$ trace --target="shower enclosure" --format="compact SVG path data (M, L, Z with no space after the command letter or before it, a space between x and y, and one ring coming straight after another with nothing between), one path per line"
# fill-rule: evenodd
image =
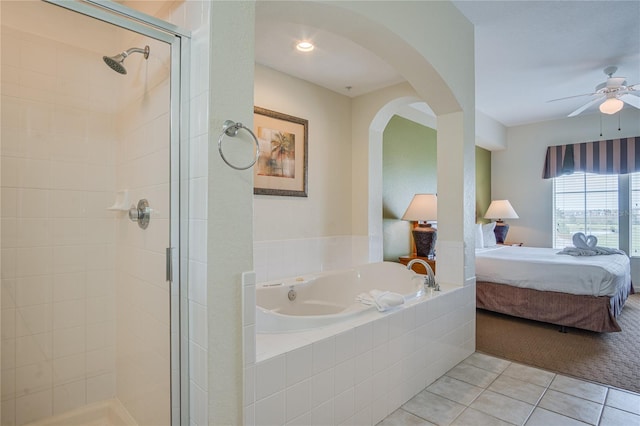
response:
M180 237L186 234L185 168L186 148L180 142L186 131L181 93L186 92L185 68L189 34L164 22L111 2L53 1L2 2L1 178L0 182L1 230L1 425L134 424L154 426L188 424L186 385L186 350L180 339L186 339L186 270Z

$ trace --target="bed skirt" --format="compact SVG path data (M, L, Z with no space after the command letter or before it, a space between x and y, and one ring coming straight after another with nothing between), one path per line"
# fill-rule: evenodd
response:
M476 285L476 299L478 308L523 318L599 332L613 332L622 331L616 319L621 312L627 297L634 292L632 285L620 289L616 295L598 297L536 290L532 289L515 287L509 285L478 281Z

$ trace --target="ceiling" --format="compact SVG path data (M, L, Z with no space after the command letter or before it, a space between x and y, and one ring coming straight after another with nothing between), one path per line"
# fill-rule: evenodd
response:
M478 110L507 126L564 118L570 113L591 99L587 96L552 102L548 100L590 93L607 78L603 71L606 66L618 66L617 76L626 77L628 86L640 82L640 1L466 1L454 0L453 4L475 25L476 49L476 102ZM348 96L354 97L403 81L403 77L374 54L351 41L334 34L305 25L302 18L296 23L278 21L273 15L260 12L268 7L269 2L259 2L256 12L256 62ZM293 44L301 38L311 39L318 46L309 55L296 52ZM593 106L582 114L597 113L597 106Z

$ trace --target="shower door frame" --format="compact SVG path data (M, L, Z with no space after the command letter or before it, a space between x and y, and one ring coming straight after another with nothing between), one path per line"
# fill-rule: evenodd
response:
M166 276L170 284L170 338L171 426L189 425L188 308L187 276L188 266L188 181L189 96L190 32L167 22L108 0L41 0L43 1L119 27L169 44L171 53L170 88L170 179L169 193L170 217L169 247L167 247Z

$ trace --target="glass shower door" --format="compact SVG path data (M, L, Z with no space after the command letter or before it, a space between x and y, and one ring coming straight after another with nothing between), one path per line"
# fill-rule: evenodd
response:
M172 345L172 308L172 275L167 277L167 248L177 244L176 211L177 189L171 178L175 110L171 95L176 80L172 73L172 44L43 2L2 2L2 143L0 148L2 175L0 183L2 271L1 302L2 425L24 424L45 419L60 419L62 425L77 420L79 415L101 416L107 413L118 422L145 425L171 425ZM142 219L135 221L139 199L148 202L149 223L141 228ZM116 72L102 60L125 52L120 65L127 73Z

